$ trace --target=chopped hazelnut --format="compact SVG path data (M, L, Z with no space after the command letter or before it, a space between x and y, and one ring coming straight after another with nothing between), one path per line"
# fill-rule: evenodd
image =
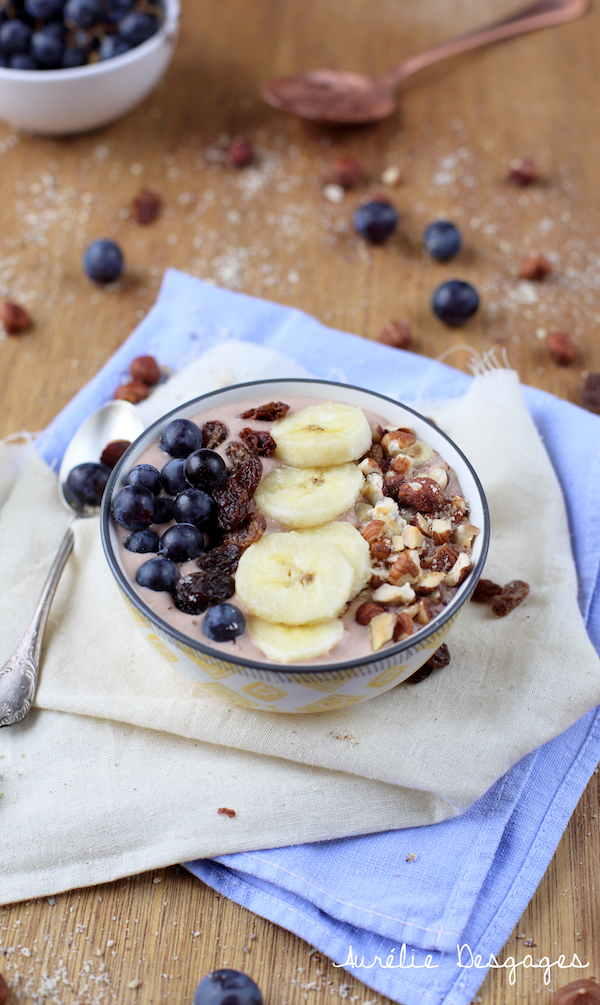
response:
M141 189L132 200L131 207L131 213L135 220L140 224L148 224L154 221L159 215L162 205L162 199L158 194L148 189Z
M552 265L544 256L537 254L533 254L527 256L521 263L519 271L519 277L526 280L535 281L540 281L547 277L552 271Z
M255 156L254 148L249 140L241 136L237 136L232 141L227 152L230 163L237 167L246 167L253 163Z
M408 324L399 320L390 320L381 330L377 338L379 342L400 349L406 350L412 345L412 333Z
M332 173L332 182L346 190L356 187L364 178L364 173L360 165L357 160L351 157L343 157L338 159L334 165Z
M27 311L20 305L3 300L0 304L0 321L3 325L7 333L13 335L22 333L30 326L30 317Z
M553 331L555 332L549 332L546 338L546 347L551 357L557 365L568 365L572 363L576 355L576 347L568 333Z
M520 186L526 186L538 180L538 172L534 160L529 157L524 159L516 159L510 162L509 179Z
M149 393L148 385L139 381L133 380L116 388L113 394L114 398L128 401L134 404L136 404L145 399Z

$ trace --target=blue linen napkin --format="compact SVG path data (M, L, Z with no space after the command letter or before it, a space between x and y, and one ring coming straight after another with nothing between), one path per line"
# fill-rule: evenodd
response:
M432 1001L463 1005L470 1002L540 881L576 803L600 757L600 717L591 711L570 729L518 763L462 816L436 825L186 863L190 871L233 900L300 935L369 986L406 1005ZM405 402L456 397L469 387L470 376L436 362L329 329L302 312L220 289L172 270L166 273L157 303L125 344L36 441L39 452L55 470L76 427L108 398L126 375L130 359L150 352L175 371L227 337L253 342L287 355L319 378L359 385ZM595 532L595 507L600 489L600 473L590 459L589 446L598 434L598 417L538 390L523 388L525 400L549 453L565 493L580 584L580 605L591 640L600 652L599 536ZM539 934L536 955L554 961L558 954ZM586 975L586 969L561 970L561 982ZM544 967L532 972L538 985L544 981Z

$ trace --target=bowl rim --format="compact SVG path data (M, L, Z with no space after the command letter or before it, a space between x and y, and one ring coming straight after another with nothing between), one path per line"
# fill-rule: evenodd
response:
M101 540L108 565L120 588L134 605L152 622L178 642L214 659L220 659L244 668L293 676L300 673L331 674L345 670L368 666L398 656L424 641L454 618L459 609L469 600L481 575L488 553L490 537L490 517L488 503L479 478L468 458L449 436L432 421L413 408L378 392L355 385L313 378L272 378L229 385L201 395L178 405L147 426L120 458L108 479L103 495L100 519ZM466 465L479 495L483 516L481 553L470 573L466 590L455 595L445 610L412 636L393 646L350 660L319 664L283 664L259 661L226 653L185 634L164 620L146 604L120 566L113 549L110 531L112 515L111 504L114 488L130 458L136 453L138 443L152 432L156 435L161 427L184 410L224 393L248 388L280 385L286 383L343 388L367 394L405 410L424 422L446 441Z
M157 32L144 42L126 52L112 58L76 67L51 69L21 70L8 67L0 67L0 80L12 80L49 82L82 79L95 76L100 76L122 66L133 63L161 46L165 41L171 44L175 39L179 21L181 16L180 0L162 0L165 7L164 19Z

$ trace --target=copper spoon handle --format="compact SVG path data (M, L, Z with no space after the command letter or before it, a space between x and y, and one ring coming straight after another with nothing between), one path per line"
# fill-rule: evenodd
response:
M575 19L585 13L589 5L589 0L537 0L539 1L499 21L442 44L408 59L396 68L380 78L379 82L385 86L393 89L409 76L425 67L457 54L513 36L540 28L547 27Z

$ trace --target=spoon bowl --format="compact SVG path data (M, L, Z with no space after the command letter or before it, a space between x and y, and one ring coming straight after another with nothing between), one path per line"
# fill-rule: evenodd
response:
M43 633L55 592L74 543L73 526L69 526L60 544L35 609L12 654L0 670L0 727L14 724L25 718L31 707L36 690ZM67 448L59 472L58 489L61 500L68 510L78 516L91 515L90 508L83 510L65 494L66 479L73 466L88 461L98 461L105 446L114 439L133 440L144 430L144 423L134 406L127 402L114 400L108 403L95 413L78 429Z
M388 117L396 107L395 89L408 77L419 70L451 56L530 31L563 23L579 17L588 9L589 0L538 0L505 18L449 41L410 58L380 78L372 78L345 71L317 70L276 78L264 85L260 93L265 101L276 108L303 118L333 125L357 125L375 122Z

